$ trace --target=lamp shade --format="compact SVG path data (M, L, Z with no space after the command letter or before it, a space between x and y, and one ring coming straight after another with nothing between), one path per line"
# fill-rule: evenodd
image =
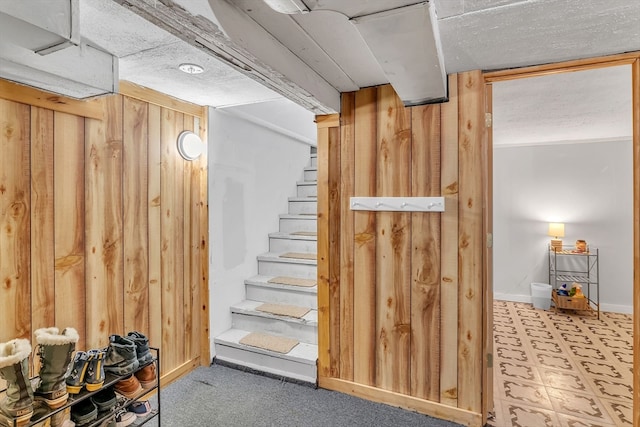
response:
M550 236L556 237L556 238L560 237L564 237L564 223L549 223L548 234Z

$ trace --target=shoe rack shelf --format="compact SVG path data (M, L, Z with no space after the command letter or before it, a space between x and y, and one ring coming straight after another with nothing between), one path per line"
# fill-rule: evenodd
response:
M57 409L49 409L44 413L40 415L34 415L29 422L20 424L15 419L11 427L28 427L40 425L58 413L66 410L95 395L106 388L114 386L117 383L144 368L152 364L156 364L156 380L154 385L148 389L144 389L131 398L119 395L117 395L117 401L114 408L103 414L98 413L98 418L82 425L76 425L79 427L93 427L111 424L103 424L107 420L115 417L119 410L126 408L131 404L155 393L157 400L157 407L152 408L151 412L143 417L138 417L135 421L128 425L136 427L141 426L153 419L158 417L158 425L161 425L160 368L160 353L159 348L148 347L155 354L152 361L141 366L134 372L126 375L120 376L109 373L105 373L105 379L104 383L100 389L91 392L84 389L79 393L74 395L70 394L66 404ZM31 383L38 378L35 376Z

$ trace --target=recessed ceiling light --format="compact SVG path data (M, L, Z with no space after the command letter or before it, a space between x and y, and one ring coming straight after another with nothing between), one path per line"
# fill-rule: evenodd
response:
M196 64L188 63L184 63L179 65L179 69L184 72L188 74L200 74L200 73L204 72L204 68L201 66Z

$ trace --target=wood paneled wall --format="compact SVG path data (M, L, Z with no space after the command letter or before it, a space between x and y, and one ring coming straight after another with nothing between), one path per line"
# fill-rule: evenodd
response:
M206 109L177 101L151 91L123 84L134 96L113 95L86 102L62 98L4 81L0 81L0 273L0 343L16 337L32 339L34 329L51 326L76 328L81 336L76 349L100 348L107 345L109 335L139 331L148 336L151 345L162 348L161 371L169 380L195 365L209 363L207 272L208 268L207 160L205 155L193 162L183 161L176 149L177 135L184 130L194 130L206 141ZM147 96L153 99L153 103L142 100Z
M483 294L483 259L485 240L483 226L483 169L487 151L484 117L484 81L480 71L449 76L449 103L406 108L389 85L342 94L342 111L340 117L323 117L318 120L318 178L319 382L320 386L450 419L468 425L482 425L484 375L487 350L483 335L483 318L490 310ZM350 196L445 196L444 213L350 211Z

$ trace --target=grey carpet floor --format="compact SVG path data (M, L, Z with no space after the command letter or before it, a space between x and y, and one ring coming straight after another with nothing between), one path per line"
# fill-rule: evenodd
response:
M460 424L440 420L402 409L372 402L345 394L287 382L219 365L198 368L179 380L164 388L161 393L162 406L161 417L161 427L205 426L232 427L337 427L347 426L390 427L418 426L455 427ZM154 418L147 426L158 426L158 421Z

